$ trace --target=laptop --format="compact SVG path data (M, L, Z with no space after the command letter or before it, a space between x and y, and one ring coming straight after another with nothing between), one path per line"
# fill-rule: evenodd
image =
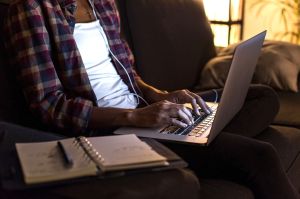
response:
M200 116L194 115L194 119L195 123L185 128L181 128L176 126L166 126L159 128L147 128L123 127L118 129L113 133L118 134L135 134L140 137L152 138L165 141L173 141L183 143L205 145L209 145L214 139L230 121L242 107L244 103L252 78L254 73L256 64L266 35L266 30L253 37L241 43L236 47L226 82L224 86L223 93L219 103L215 103L207 102L207 104L212 110L212 114L207 114L200 110Z

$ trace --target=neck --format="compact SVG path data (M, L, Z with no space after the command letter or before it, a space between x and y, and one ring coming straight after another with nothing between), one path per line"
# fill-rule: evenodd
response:
M77 10L75 16L76 21L77 23L81 23L90 22L96 20L96 19L94 15L93 10L88 0L77 0Z

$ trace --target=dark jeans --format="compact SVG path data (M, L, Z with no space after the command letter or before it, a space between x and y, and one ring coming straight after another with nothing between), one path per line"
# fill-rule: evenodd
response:
M257 135L268 126L275 116L279 108L279 103L275 92L271 89L265 86L253 85L249 90L245 103L242 109L208 147L204 147L192 145L184 145L169 143L164 143L170 148L188 162L190 167L199 177L206 178L221 178L231 180L247 186L253 191L255 198L262 199L294 199L299 197L295 189L288 179L279 159L277 153L272 145L252 138ZM199 94L207 101L214 101L216 92L208 91ZM221 96L223 90L217 90L219 96Z

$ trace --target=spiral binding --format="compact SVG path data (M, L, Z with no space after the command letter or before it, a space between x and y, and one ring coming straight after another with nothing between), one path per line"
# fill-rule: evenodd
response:
M77 138L73 141L77 144L81 146L88 158L96 163L103 163L105 161L101 154L93 148L93 146L87 138L83 136L81 136Z

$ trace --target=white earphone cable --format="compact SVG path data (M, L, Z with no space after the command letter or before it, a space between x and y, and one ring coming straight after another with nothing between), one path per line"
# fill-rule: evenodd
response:
M128 79L131 87L134 93L130 93L133 95L137 98L137 104L141 103L140 102L140 98L146 105L149 105L149 103L142 97L136 92L135 88L128 72L124 66L114 54L111 50L109 46L108 42L106 38L103 34L101 30L99 30L100 33L102 37L105 42L106 47L111 55L113 59L115 59L117 61L124 71L125 72ZM93 0L88 0L91 7L92 7L93 13L96 19L98 19L98 18L95 11L94 5L92 1Z
M112 56L120 65L125 72L129 80L131 86L134 92L134 94L137 98L138 102L139 105L139 99L141 99L146 105L150 105L149 104L144 98L137 94L137 93L134 86L132 81L126 69L123 65L119 60L113 53L110 49L108 45L109 44L106 44L109 51ZM102 37L104 36L101 33Z
M214 103L217 103L218 101L218 91L217 93L216 89L212 89L212 90L215 94L215 98Z

